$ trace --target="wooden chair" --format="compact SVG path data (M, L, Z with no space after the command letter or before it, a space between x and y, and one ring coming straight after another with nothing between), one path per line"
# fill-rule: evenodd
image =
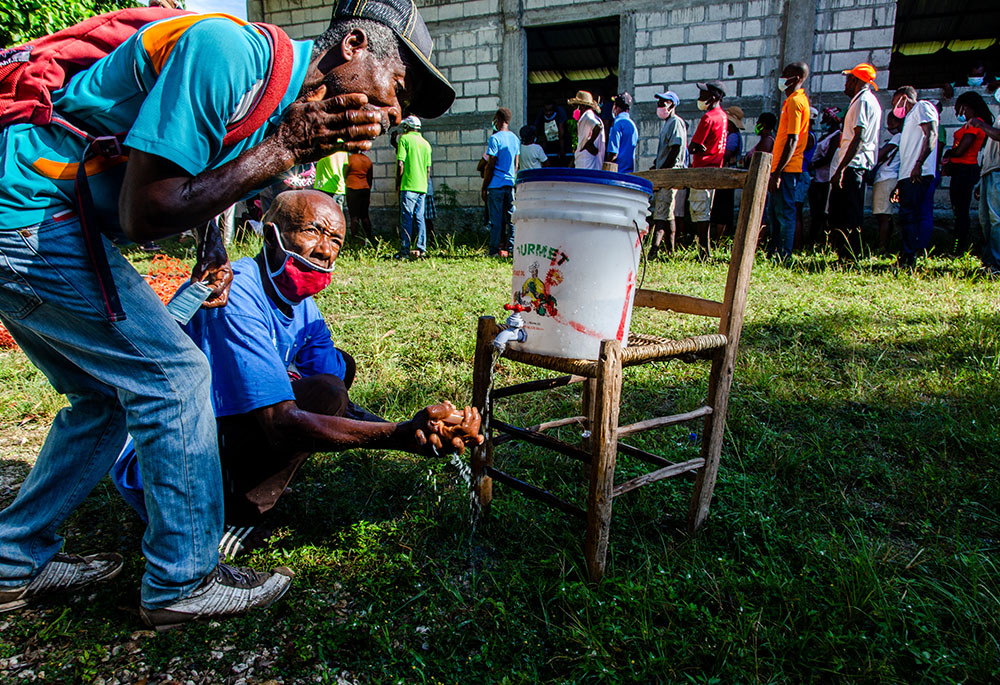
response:
M694 471L695 481L687 519L689 531L694 534L707 518L718 471L728 403L752 267L766 196L771 160L769 153L755 153L748 171L728 169L672 169L638 173L652 182L655 188L743 188L743 194L722 302L672 293L638 289L633 306L718 318L718 333L671 339L631 333L624 348L617 340L602 340L598 361L560 358L507 349L501 358L569 374L495 389L491 388L494 353L492 343L500 328L491 316L479 319L474 367L473 403L482 413L488 429L485 445L471 451L472 495L481 512L488 512L494 480L586 521L585 557L590 579L597 582L604 574L613 498L665 478ZM624 367L671 359L711 362L708 396L704 405L679 414L653 418L624 426L618 425ZM510 440L524 441L579 460L588 466L589 489L585 510L493 467L494 448ZM525 429L499 421L492 412L497 399L582 382L582 415L552 420ZM677 463L619 441L627 435L698 419L705 420L700 457ZM655 466L655 470L623 482L615 482L615 466L619 452ZM585 429L583 446L571 445L544 433L551 428L579 424Z

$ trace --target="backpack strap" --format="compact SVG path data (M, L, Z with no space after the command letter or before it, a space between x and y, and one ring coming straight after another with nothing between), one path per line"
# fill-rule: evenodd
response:
M283 30L271 24L257 23L253 25L268 38L271 45L271 61L266 84L258 94L253 104L245 115L228 126L222 145L228 146L244 140L265 125L284 97L290 83L294 57L291 41Z
M111 159L125 155L122 145L126 132L117 135L96 137L58 115L53 115L51 122L68 130L86 141L86 146L78 166L75 181L75 200L81 228L89 260L103 300L106 318L112 322L125 320L127 318L120 301L104 245L103 238L86 171L86 162L90 159L99 156Z

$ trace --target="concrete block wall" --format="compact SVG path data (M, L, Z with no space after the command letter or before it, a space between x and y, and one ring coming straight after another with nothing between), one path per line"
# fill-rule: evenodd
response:
M813 75L810 90L815 93L840 93L844 86L844 77L841 72L863 62L871 63L877 70L876 84L882 89L887 87L896 11L896 3L883 0L817 0L814 51L812 62Z

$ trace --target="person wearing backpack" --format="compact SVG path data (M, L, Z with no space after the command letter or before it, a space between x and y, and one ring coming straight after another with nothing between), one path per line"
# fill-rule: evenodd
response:
M7 123L0 134L0 320L32 361L68 399L15 500L0 513L0 611L13 610L52 592L73 591L117 575L123 563L119 554L63 555L57 529L108 471L128 433L132 434L145 481L149 523L142 542L146 561L139 612L146 623L162 630L196 619L240 614L275 602L287 589L293 574L283 567L266 574L219 564L217 551L223 523L222 486L208 362L116 247L112 239L156 240L207 224L217 214L294 165L314 161L341 149L361 152L409 110L426 117L440 116L454 100L454 90L429 61L432 41L414 5L400 0L339 1L335 5L329 29L314 41L290 41L279 30L239 22L223 15L174 15L141 28L51 93L53 124ZM206 306L225 306L232 270L217 230L202 229L192 278L213 288ZM273 100L275 77L282 86Z

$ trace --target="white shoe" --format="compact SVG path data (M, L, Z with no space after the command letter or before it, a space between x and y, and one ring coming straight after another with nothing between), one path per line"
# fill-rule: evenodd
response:
M192 593L163 608L149 609L140 605L140 614L144 622L158 631L168 630L194 620L241 615L254 608L266 608L282 597L289 587L294 573L286 567L275 568L269 573L258 572L249 568L239 568L220 563L214 571L206 577Z
M11 588L0 588L0 613L20 608L37 598L59 592L72 591L93 583L113 578L119 574L123 564L122 556L114 553L81 556L58 553L43 566L39 574L28 583L22 586Z

